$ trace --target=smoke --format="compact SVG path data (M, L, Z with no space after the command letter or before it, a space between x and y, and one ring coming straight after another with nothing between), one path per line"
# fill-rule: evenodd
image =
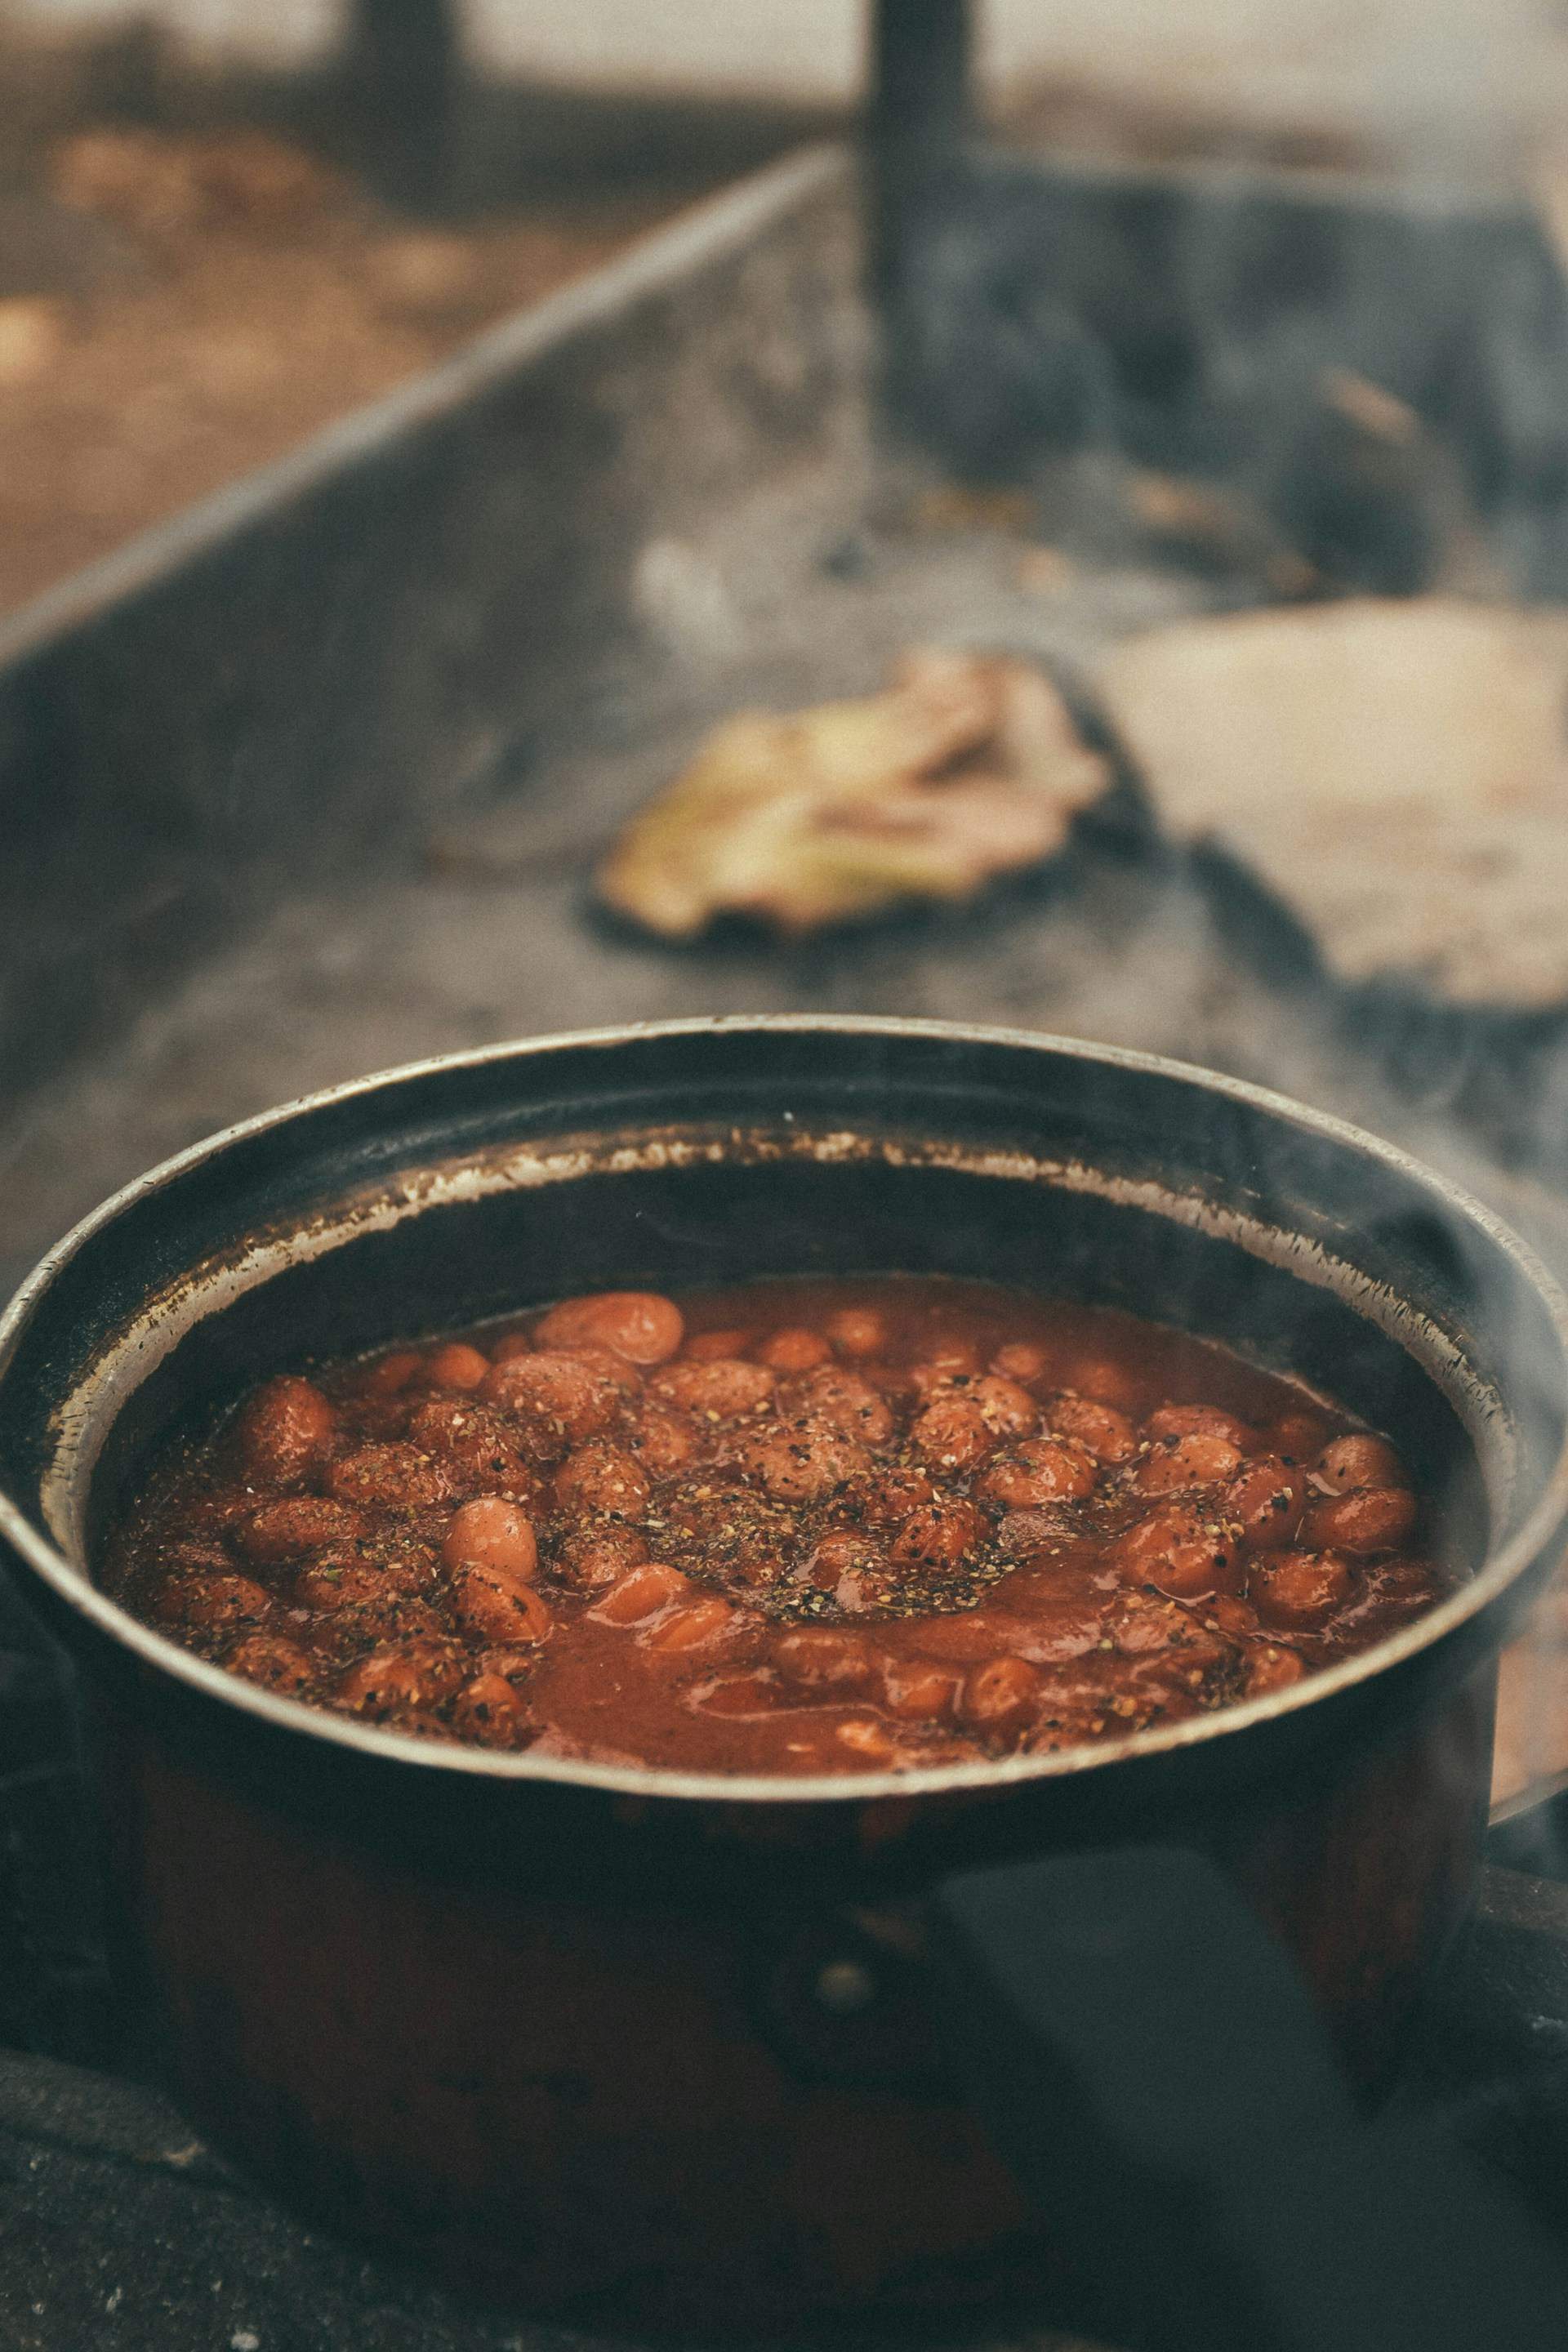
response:
M1436 191L1430 181L1330 188L1236 171L1176 174L1064 165L978 152L948 161L897 216L883 268L890 293L887 370L895 414L910 443L973 482L1027 484L1056 538L1079 558L1126 548L1130 489L1148 469L1176 479L1164 509L1186 517L1189 559L1200 536L1219 604L1356 592L1406 597L1439 586L1508 604L1568 593L1568 303L1553 236L1524 195ZM1394 1135L1502 1207L1560 1270L1568 1270L1568 1005L1456 1004L1403 972L1341 984L1305 924L1223 848L1168 860L1129 956L1098 960L1089 1034L1176 1050L1270 1082ZM1568 1772L1568 1624L1550 1601L1507 1666L1503 1786ZM1181 982L1207 945L1223 969L1194 1023ZM1536 1866L1563 1864L1563 1834L1542 1816L1531 1832Z
M913 440L968 477L1049 481L1086 456L1202 477L1258 509L1324 585L1405 594L1430 585L1454 559L1465 530L1483 536L1499 579L1533 594L1562 593L1568 520L1568 306L1551 240L1526 203L1334 187L1216 171L1170 174L1039 164L986 152L946 165L902 213L889 256L889 378L897 413Z

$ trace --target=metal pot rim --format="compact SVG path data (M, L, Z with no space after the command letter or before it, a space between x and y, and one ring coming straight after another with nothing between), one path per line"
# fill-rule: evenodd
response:
M816 1777L737 1776L595 1764L412 1738L275 1695L204 1661L117 1605L0 1490L0 1535L66 1606L146 1667L279 1729L428 1770L505 1780L562 1782L634 1797L771 1804L842 1802L985 1790L1105 1770L1123 1760L1201 1747L1331 1699L1416 1655L1493 1606L1568 1527L1568 1438L1524 1523L1456 1593L1382 1643L1285 1689L1158 1729L1007 1761ZM0 1379L33 1312L66 1264L132 1206L233 1145L310 1112L446 1070L658 1037L831 1033L1000 1046L1089 1062L1193 1085L1372 1159L1434 1192L1509 1258L1542 1300L1568 1355L1568 1298L1528 1244L1478 1199L1397 1147L1350 1123L1256 1084L1164 1056L1006 1026L857 1015L718 1015L554 1034L422 1059L354 1078L291 1100L215 1133L138 1176L74 1225L32 1270L0 1317Z

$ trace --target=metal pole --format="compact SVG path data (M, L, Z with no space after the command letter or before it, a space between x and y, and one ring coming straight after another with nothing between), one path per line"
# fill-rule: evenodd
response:
M870 37L871 89L869 112L870 136L878 148L912 157L949 149L962 141L969 127L973 34L972 0L872 0Z
M455 110L461 63L460 32L453 0L353 0L349 41L350 68L371 167L393 197L420 206L440 202L447 192Z
M973 25L971 0L871 0L868 40L870 83L867 110L873 280L884 296L891 292L898 278L898 258L909 219L923 179L961 146L970 128Z

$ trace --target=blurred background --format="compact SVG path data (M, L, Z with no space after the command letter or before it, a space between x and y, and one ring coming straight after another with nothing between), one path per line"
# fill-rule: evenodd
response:
M1390 1134L1471 1184L1568 1274L1568 16L1563 0L0 0L0 1297L79 1216L151 1164L233 1120L378 1066L557 1028L729 1012L858 1011L1007 1023L1174 1054L1279 1087ZM515 2342L398 2295L164 2166L145 2227L125 2186L154 2128L100 2088L68 2104L0 2052L0 2143L78 2151L27 2207L25 2258L0 2272L0 2338L46 2351L261 2342L361 2350ZM120 2067L66 1675L22 1610L0 1591L0 2046ZM1492 1858L1568 1875L1568 1601L1553 1594L1506 1663ZM730 722L750 712L812 715L798 752L735 793ZM1568 2047L1568 1939L1509 2024L1534 2058ZM947 768L910 760L908 720L931 692L970 711ZM1562 2213L1562 2079L1533 2144ZM137 2263L144 2336L106 2297ZM83 2198L113 2253L84 2263ZM222 2239L231 2294L191 2252Z
M463 0L172 0L161 9L73 0L12 0L0 14L0 600L12 606L136 530L422 365L485 320L595 262L686 198L856 116L868 78L867 10L855 0L800 0L765 10L599 0L565 11ZM1568 104L1568 20L1552 0L1205 0L1191 7L991 0L974 10L978 110L1006 138L1081 156L1252 163L1473 188L1550 183ZM192 146L217 131L227 153ZM283 142L246 142L242 124Z

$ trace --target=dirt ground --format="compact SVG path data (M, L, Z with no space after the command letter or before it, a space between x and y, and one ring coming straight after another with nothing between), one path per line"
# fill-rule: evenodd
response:
M845 126L844 110L760 102L592 98L526 87L465 90L454 164L439 198L409 202L367 131L364 92L342 68L274 79L230 74L218 83L145 26L67 47L7 32L0 0L0 613L15 608L158 520L289 448L316 429L436 362L489 322L562 285L704 193L803 139ZM1068 75L1037 89L1009 112L1006 134L1034 143L1159 161L1204 155L1338 169L1377 163L1376 146L1315 121L1268 125L1143 90L1106 94Z
M437 361L489 321L549 292L703 194L818 127L802 109L642 107L543 94L466 92L442 185L409 197L352 74L214 79L185 68L160 37L137 30L90 47L43 47L5 26L0 6L0 611L13 609L151 524L288 449L314 430Z
M301 144L260 132L175 133L104 125L65 134L44 146L29 184L0 193L0 608L14 607L153 522L291 446L317 427L435 362L479 327L585 270L672 209L669 196L619 191L534 203L457 226L431 227L395 217L352 176L320 164Z

